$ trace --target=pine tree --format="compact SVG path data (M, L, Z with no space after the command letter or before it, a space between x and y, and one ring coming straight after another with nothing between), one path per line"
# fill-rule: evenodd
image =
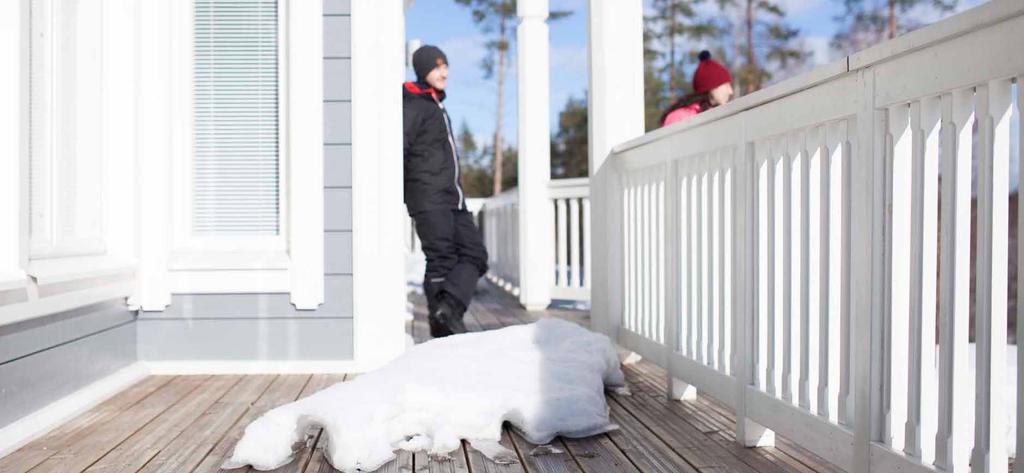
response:
M487 197L491 195L493 183L493 177L485 162L486 157L481 151L466 121L462 121L457 138L460 164L460 183L467 197Z
M559 114L558 125L558 130L552 140L551 147L551 162L552 166L551 179L565 178L584 177L588 176L588 135L587 104L585 99L570 97Z
M719 33L718 26L713 20L699 15L696 8L706 0L652 0L651 7L654 14L645 18L646 34L650 35L651 40L660 43L664 49L658 53L665 63L657 73L667 75L666 87L668 94L683 95L687 82L683 73L684 59L700 49L697 45ZM690 47L683 46L688 43Z
M779 5L769 0L739 0L742 13L744 44L738 48L745 58L745 62L734 75L740 92L747 94L758 90L780 73L802 67L810 57L810 53L799 40L799 30L785 22L785 10ZM723 10L728 6L737 6L737 0L725 0L721 2Z
M850 54L918 28L924 25L908 13L917 8L931 8L941 14L951 13L956 7L958 0L841 0L844 7L844 14L834 18L841 25L831 41L832 48L844 54Z
M659 53L655 48L649 26L650 19L645 17L644 40L644 76L645 124L645 131L650 131L658 128L662 125L659 120L669 103L670 98L667 93L667 84L658 73L655 63Z
M517 21L517 0L454 0L458 4L470 9L474 21L489 38L485 43L487 54L481 64L486 79L497 78L497 88L496 125L494 135L493 156L494 182L493 195L501 193L505 181L504 174L507 167L504 163L505 148L503 142L503 123L505 78L509 63L510 46L515 37L514 29ZM551 20L567 17L571 12L554 11L548 15Z

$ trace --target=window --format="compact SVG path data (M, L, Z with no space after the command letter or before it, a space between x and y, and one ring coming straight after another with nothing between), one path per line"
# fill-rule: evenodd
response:
M99 0L33 0L31 4L30 77L30 106L29 211L30 259L97 254L104 253L102 217L103 171L102 120L98 119L102 105L102 29L102 10Z
M194 0L192 60L192 145L187 213L180 224L188 229L186 239L196 244L194 249L264 250L284 249L282 199L283 165L281 157L279 20L277 0Z

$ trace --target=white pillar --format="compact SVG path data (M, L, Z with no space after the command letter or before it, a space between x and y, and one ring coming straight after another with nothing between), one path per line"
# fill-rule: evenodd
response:
M614 145L644 134L643 41L643 0L588 0L588 45L589 67L588 120L589 168L592 212L591 231L593 246L590 250L593 267L588 270L593 278L591 286L591 324L593 329L609 336L613 341L617 340L617 330L621 320L622 282L622 226L621 191L617 174L606 164L606 158Z
M643 15L643 0L589 0L588 52L589 60L588 129L589 155L589 171L591 176L597 174L613 146L644 134Z
M403 2L398 0L352 2L352 117L352 133L353 213L353 280L354 348L356 361L362 369L373 369L400 355L405 348L406 289L404 275L403 230L406 216L402 198L403 165L402 160L402 97L397 91L404 77L404 25Z
M520 301L528 310L544 310L550 303L550 293L554 280L554 216L548 190L550 175L549 58L548 0L518 0L519 24L517 28L518 146L519 229Z
M137 174L136 186L138 198L137 208L136 245L139 263L136 278L138 287L129 299L129 304L146 310L163 311L170 303L168 266L171 211L170 190L172 136L171 109L171 71L169 58L171 54L170 21L171 15L170 0L138 2L136 13L137 20L136 75L137 138L136 142Z
M27 84L26 75L28 45L27 26L28 18L27 11L22 1L7 1L0 4L0 66L0 103L9 104L0 109L0 182L0 291L7 282L24 282L23 257L26 242L21 234L26 233L24 199L28 195L22 184L27 182L26 149L27 143L23 121L27 116L23 114L27 106Z

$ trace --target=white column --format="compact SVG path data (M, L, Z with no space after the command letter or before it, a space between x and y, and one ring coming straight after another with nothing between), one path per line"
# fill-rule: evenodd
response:
M324 156L323 151L323 16L322 2L289 1L286 27L288 68L287 78L288 122L287 158L289 169L289 244L291 287L290 301L299 310L313 310L324 302L324 193L322 184Z
M355 357L361 368L370 370L399 355L405 348L404 316L407 311L404 274L403 227L406 216L402 198L403 167L402 162L402 97L396 92L404 77L404 27L403 4L401 0L352 1L352 116L357 117L352 124L353 217L353 292Z
M137 133L136 150L137 161L136 186L138 199L137 210L136 245L139 263L137 275L137 289L129 299L129 304L145 310L162 311L171 303L167 263L168 259L171 212L170 190L172 135L170 92L171 71L169 58L171 53L170 30L170 0L156 0L137 3L136 88Z
M550 303L550 294L554 279L554 237L553 208L549 196L548 185L550 178L549 61L549 31L546 22L548 7L548 0L518 0L519 24L517 28L518 146L519 229L520 301L528 310L544 310Z
M22 113L27 110L27 67L28 39L27 31L28 13L23 1L7 1L0 4L0 66L0 103L9 104L0 109L0 163L0 291L8 282L24 282L25 275L22 269L22 258L25 240L22 234L27 232L24 198L28 194L21 184L27 184L26 148L27 144L23 119L28 117Z
M589 154L589 172L591 176L597 174L613 146L644 134L643 22L643 0L589 0L588 51L589 63L588 130Z
M589 61L588 126L590 193L593 210L590 226L593 246L590 250L593 267L586 270L595 278L591 286L592 328L616 340L621 319L622 283L622 200L619 176L613 167L604 165L613 145L644 134L643 63L643 0L588 0L588 51Z

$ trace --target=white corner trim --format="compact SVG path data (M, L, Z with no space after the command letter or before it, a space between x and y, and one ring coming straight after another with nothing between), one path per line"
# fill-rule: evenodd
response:
M286 105L287 141L286 160L289 164L290 197L288 214L289 236L289 253L291 257L291 301L296 308L302 310L314 310L324 302L324 266L323 117L323 35L322 1L289 0L287 11L287 19L282 37L286 38L288 66L283 93Z
M240 374L244 375L263 374L332 374L361 373L365 371L364 367L359 363L353 360L311 360L307 361L299 360L256 360L252 361L222 360L176 360L172 361L151 361L139 362L145 365L151 375L217 375Z
M353 298L355 359L369 368L380 366L405 351L404 315L406 311L403 239L406 214L402 199L402 137L403 129L400 86L404 78L405 43L403 0L383 0L374 2L352 2L351 40L352 60L352 167L353 183Z
M5 456L71 419L110 398L149 375L148 369L141 363L137 362L64 397L0 429L0 457Z

